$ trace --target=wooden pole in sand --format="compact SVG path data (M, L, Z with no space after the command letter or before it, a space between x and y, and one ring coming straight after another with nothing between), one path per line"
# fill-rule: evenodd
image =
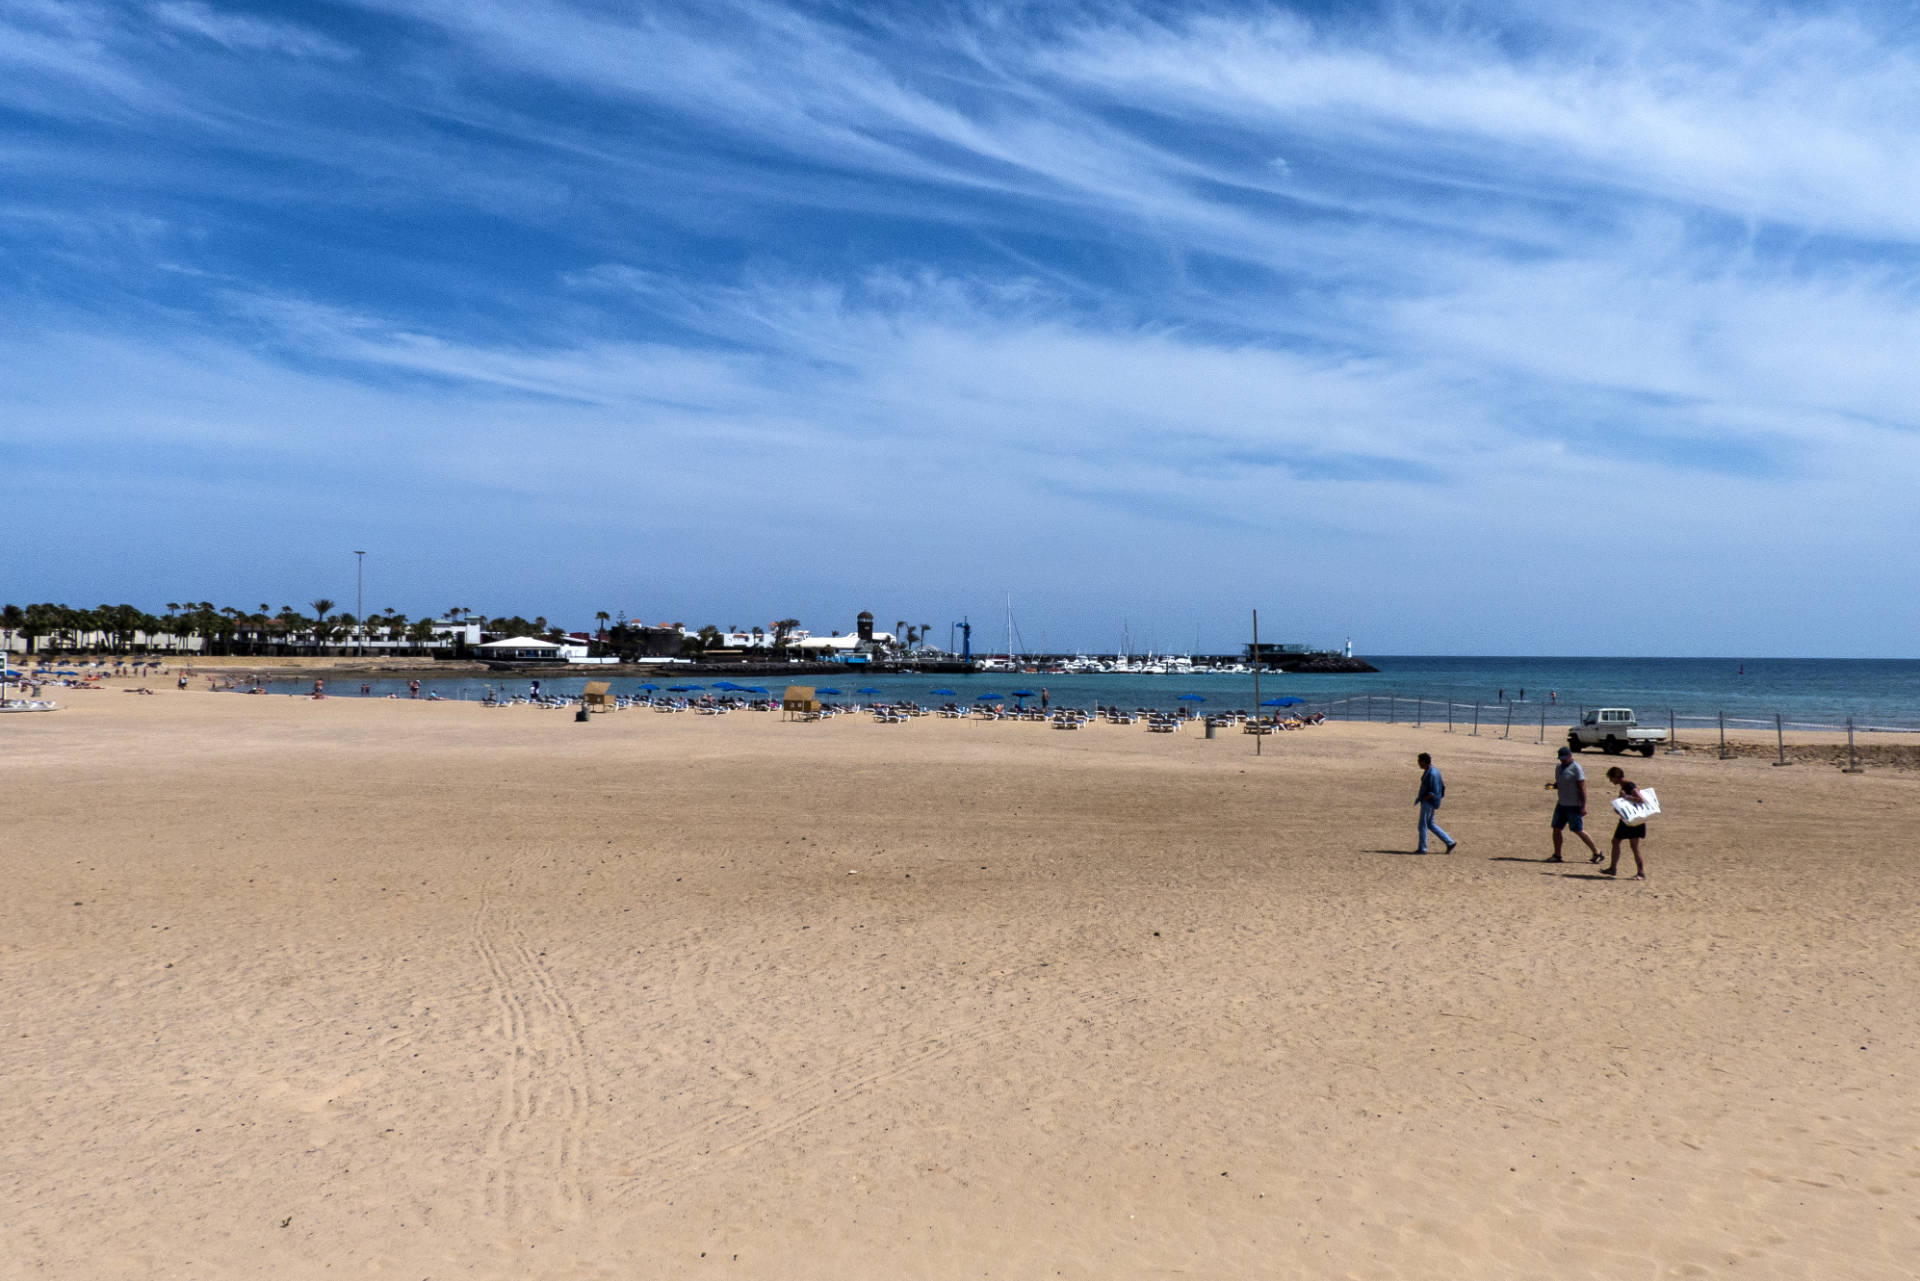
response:
M1546 718L1546 705L1542 705L1540 721L1538 743L1544 744L1544 733Z
M1422 726L1424 709L1424 696L1417 696L1416 707L1416 714L1415 727L1418 728Z
M1862 768L1858 766L1855 752L1854 731L1854 722L1851 716L1847 720L1848 740L1848 752L1849 762L1843 773L1856 774L1864 772Z
M1474 713L1472 729L1469 736L1478 736L1478 729L1481 705L1477 700L1474 706Z
M1719 727L1719 755L1722 760L1730 758L1725 737L1724 709L1718 713Z
M1260 708L1260 653L1258 637L1258 613L1256 608L1252 613L1253 645L1254 724L1257 732L1259 728ZM1262 755L1262 735L1255 732L1256 756Z
M1773 764L1777 766L1785 766L1789 764L1784 754L1784 741L1783 724L1781 714L1776 713L1776 730L1779 756Z
M1453 699L1450 691L1447 700L1447 728L1446 732L1450 734L1454 732L1453 717Z
M1681 750L1677 741L1677 731L1674 711L1670 707L1669 714L1669 747L1665 754L1678 754Z
M1513 705L1510 700L1506 706L1506 725L1503 734L1503 739L1510 738L1511 728L1513 716Z

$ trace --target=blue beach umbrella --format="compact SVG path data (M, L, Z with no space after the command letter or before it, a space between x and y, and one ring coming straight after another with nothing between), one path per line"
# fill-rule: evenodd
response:
M930 691L931 695L950 697L956 696L956 692L950 689L943 688Z
M638 685L639 689L650 692L657 691L660 687L656 684L649 682Z
M684 686L674 686L666 688L668 692L688 692L690 687Z
M880 694L882 691L876 688L870 687L863 687L856 692L865 695L869 695Z
M1015 698L1036 697L1035 692L1030 690L1016 690L1011 692Z
M768 688L757 686L751 687L741 687L744 692L765 695L769 693Z
M1284 696L1263 701L1261 706L1272 707L1280 707L1300 705L1305 701L1296 697Z
M823 695L841 696L842 691L836 688L819 688L816 692Z
M1179 701L1188 701L1203 702L1207 700L1202 696L1193 694L1179 695Z
M981 701L1002 698L1001 694L988 692L976 695L976 701Z

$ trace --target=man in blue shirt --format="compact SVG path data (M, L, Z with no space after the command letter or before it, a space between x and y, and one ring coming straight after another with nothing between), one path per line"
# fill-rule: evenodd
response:
M1442 803L1445 789L1444 780L1427 753L1420 753L1417 759L1422 771L1417 803L1419 810L1418 843L1417 853L1428 853L1428 831L1445 843L1448 855L1453 852L1457 844L1435 821L1435 813Z

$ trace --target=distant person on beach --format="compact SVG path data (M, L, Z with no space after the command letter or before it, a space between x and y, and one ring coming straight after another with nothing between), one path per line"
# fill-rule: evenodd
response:
M1616 875L1620 857L1620 847L1623 840L1628 842L1636 867L1635 879L1645 879L1645 870L1640 843L1646 834L1646 823L1628 824L1622 818L1617 824L1612 839L1610 865L1600 871L1607 876ZM1606 771L1608 779L1617 785L1621 797L1636 804L1644 803L1644 798L1634 782L1626 779L1622 768L1615 766Z
M534 701L538 701L540 697L541 683L537 678L530 681L529 694L529 698Z
M1598 863L1602 856L1597 846L1584 831L1584 818L1587 807L1586 777L1583 768L1569 747L1563 745L1559 750L1554 780L1545 785L1549 790L1557 790L1557 800L1551 821L1553 852L1547 862L1562 862L1563 829L1570 828L1589 849L1591 863Z
M1041 708L1043 712L1047 711L1050 703L1050 694L1045 686L1040 692Z
M1498 697L1497 701L1506 701L1506 696L1503 688L1498 691Z
M419 699L421 695L421 686L420 682L417 678L409 681L410 698L414 699Z
M326 697L324 683L324 679L316 679L313 684L312 694L311 697L315 699L322 699Z
M1435 821L1435 813L1443 802L1445 787L1441 773L1433 764L1429 754L1421 753L1416 759L1422 770L1417 801L1419 816L1417 853L1428 853L1428 835L1429 831L1444 843L1448 854L1453 852L1457 844Z
M188 688L188 676L184 670L179 676L177 682L177 689L184 690Z

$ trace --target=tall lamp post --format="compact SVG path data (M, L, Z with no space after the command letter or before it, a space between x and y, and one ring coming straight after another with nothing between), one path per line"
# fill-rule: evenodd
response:
M364 550L355 550L356 561L356 626L358 630L358 640L357 653L364 658L365 623L364 618Z

